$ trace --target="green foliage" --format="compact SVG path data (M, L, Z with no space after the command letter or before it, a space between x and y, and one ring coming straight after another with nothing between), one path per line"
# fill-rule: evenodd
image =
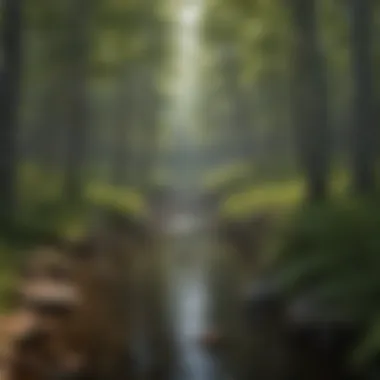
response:
M321 298L328 304L333 304L359 321L363 321L371 325L368 334L356 352L355 363L361 365L380 352L380 342L379 325L380 305L377 300L380 293L380 236L378 232L378 227L380 223L380 201L355 201L351 200L304 207L297 211L284 231L284 241L276 260L275 265L285 288L290 295L308 292Z
M88 226L94 211L102 209L109 210L114 210L119 213L143 216L145 204L142 195L131 189L119 189L102 183L91 181L87 184L83 203L74 205L66 204L60 194L61 183L59 173L48 175L34 165L27 165L22 168L19 176L20 192L18 209L13 221L5 220L0 220L0 311L7 310L10 306L9 298L15 285L15 278L17 271L17 267L24 259L29 249L58 237L80 237Z
M281 209L285 208L294 207L302 200L303 194L303 181L298 179L278 182L256 184L252 184L239 192L231 195L222 208L222 213L227 216L239 217L251 214L261 208L266 208L268 207Z
M219 189L229 183L235 180L248 177L252 174L252 170L251 165L244 163L235 163L219 169L213 171L204 176L204 186L210 190Z
M89 200L96 208L96 205L108 206L110 208L114 208L120 212L136 214L137 215L144 215L146 210L144 200L141 194L133 189L117 188L109 185L101 184L93 184L88 187L87 195Z

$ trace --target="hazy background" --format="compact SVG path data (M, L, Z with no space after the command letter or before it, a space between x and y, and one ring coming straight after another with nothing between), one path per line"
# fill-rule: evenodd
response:
M379 278L380 258L378 167L380 80L380 51L377 41L380 31L380 2L373 0L191 0L2 0L1 5L0 141L1 263L0 289L7 289L12 283L11 267L18 257L18 249L53 233L78 234L92 210L100 205L143 216L149 211L151 196L161 189L198 186L218 195L220 218L238 218L266 209L279 216L279 230L274 233L276 266L283 272L284 286L292 292L312 290L342 305L368 325L369 337L363 344L364 355L378 353L380 348L380 282Z

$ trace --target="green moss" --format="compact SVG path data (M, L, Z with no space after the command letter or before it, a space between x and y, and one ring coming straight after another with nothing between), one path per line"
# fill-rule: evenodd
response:
M303 202L305 193L305 181L299 177L282 181L272 182L265 182L259 181L255 184L251 184L240 191L230 195L226 202L222 205L221 212L224 217L241 217L252 213L259 209L265 208L269 208L281 210L286 210L294 208L298 205ZM334 171L331 181L331 185L332 197L341 197L347 187L348 179L347 172L341 171Z
M213 171L204 176L203 183L205 187L209 190L217 190L221 188L234 181L244 178L252 176L252 169L251 165L246 164L242 163L235 163L237 164L232 164Z
M103 184L90 184L87 188L86 194L87 198L94 206L99 205L112 207L122 212L137 214L146 214L145 205L143 197L137 191L126 188L116 188L112 186Z

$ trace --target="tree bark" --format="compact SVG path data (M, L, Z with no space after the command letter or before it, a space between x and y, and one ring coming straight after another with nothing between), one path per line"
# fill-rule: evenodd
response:
M133 78L133 70L128 68L124 78L121 79L117 91L115 104L116 106L116 112L114 140L114 148L112 170L112 181L115 186L124 186L132 180L132 174L131 161L133 160L132 153L132 145L130 140L131 132L133 134L135 118L135 78Z
M158 158L158 119L159 99L159 95L153 82L151 86L152 86L146 96L148 112L146 113L145 126L145 153L142 162L141 168L143 177L141 183L141 189L144 193L150 186L154 175L154 172ZM154 74L151 72L151 81L154 82Z
M0 153L0 174L1 182L0 186L1 212L1 216L7 218L11 217L15 206L17 159L16 155L18 124L18 110L20 98L20 88L22 41L22 0L4 0L3 5L3 34L2 38L3 50L3 62L0 80L0 120L1 124L0 131L0 140L1 144Z
M140 166L139 187L144 194L151 184L158 157L158 140L159 136L158 131L160 96L156 81L158 70L160 70L162 64L161 59L162 46L159 37L163 33L162 26L159 20L153 16L147 20L146 29L148 41L148 54L145 61L141 64L143 76L142 95L141 115L142 127L144 131L144 153L139 162Z
M354 110L352 132L352 151L353 173L353 187L355 192L363 195L371 193L375 190L375 171L376 145L375 143L377 136L375 125L374 93L373 84L372 49L372 40L373 12L371 0L351 0L351 52L352 70L354 86L353 109Z
M82 196L84 171L85 167L86 157L87 117L87 80L89 39L88 22L91 3L87 0L74 0L72 4L70 21L68 26L67 57L68 61L67 66L67 117L67 143L64 194L67 200L72 201L76 201L81 200Z
M38 124L37 129L36 127L35 146L39 149L36 153L36 161L45 172L52 173L59 168L59 161L62 144L62 140L58 138L61 134L60 103L61 101L59 91L61 82L49 79L50 82L44 90L44 93L41 100Z
M292 0L292 9L295 43L293 55L294 81L293 86L294 94L294 117L296 132L296 144L299 162L305 174L307 187L307 195L310 201L324 200L327 195L327 187L330 156L330 131L328 117L327 88L325 66L318 39L316 0Z

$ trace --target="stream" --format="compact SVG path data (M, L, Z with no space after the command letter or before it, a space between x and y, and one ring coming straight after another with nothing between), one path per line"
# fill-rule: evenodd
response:
M167 252L170 265L169 274L169 313L173 329L174 343L177 350L179 359L175 366L173 380L204 380L223 379L220 373L220 369L215 360L199 343L200 336L213 324L209 317L210 313L211 297L208 284L209 278L208 274L214 245L213 235L209 228L207 215L195 215L191 212L178 214L173 216L166 232L167 236Z

